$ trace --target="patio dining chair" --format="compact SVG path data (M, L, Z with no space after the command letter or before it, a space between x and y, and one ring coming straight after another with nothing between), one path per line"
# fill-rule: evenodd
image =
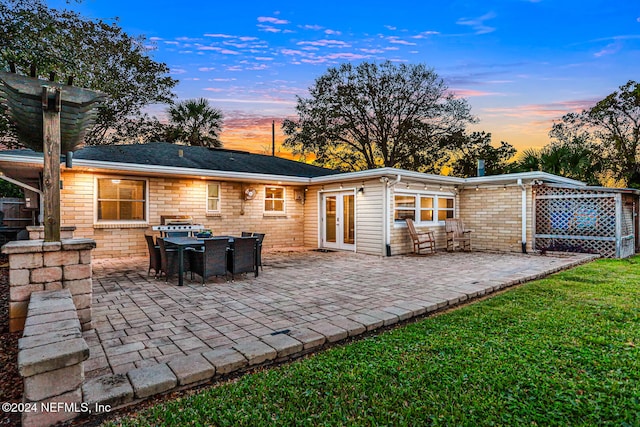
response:
M256 264L257 268L259 266L261 270L263 270L261 258L262 258L261 255L263 243L264 238L266 234L264 233L253 233L253 237L256 237L257 241L256 248Z
M204 287L205 282L209 277L227 275L227 256L229 241L227 238L214 238L205 240L203 250L198 250L190 251L189 255L191 264L191 272L200 276Z
M179 271L179 254L178 249L167 247L167 246L163 238L158 238L157 241L160 252L160 276L163 272L165 276L165 281L168 281L169 277L176 275ZM183 271L190 271L189 255L185 254L183 259L184 265Z
M426 231L418 232L412 219L409 218L405 219L407 226L413 245L413 252L420 255L422 250L427 250L431 253L435 253L436 249L435 244L435 237L433 231Z
M450 218L445 220L445 229L447 236L447 250L455 250L456 246L463 250L467 250L471 251L471 234L473 230L465 228L463 221L459 218Z
M261 256L263 241L266 234L264 233L249 232L243 231L242 233L242 237L256 237L257 241L256 250L256 265L260 267L261 270L263 270L261 259Z
M234 240L233 247L230 253L231 258L229 262L229 271L232 275L232 280L234 280L236 274L253 272L256 277L258 276L258 271L256 263L256 250L255 250L257 242L255 237L236 237Z
M148 276L150 276L150 272L153 268L156 277L160 274L161 264L161 259L160 246L155 244L154 240L152 235L145 235L145 239L148 247L149 257L149 261Z

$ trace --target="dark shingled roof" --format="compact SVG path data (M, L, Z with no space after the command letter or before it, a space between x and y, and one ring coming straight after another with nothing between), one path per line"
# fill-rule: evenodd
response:
M73 155L74 159L92 160L97 161L123 163L221 171L304 177L315 177L341 173L338 171L319 167L300 162L282 158L239 151L179 145L161 142L156 142L145 144L119 145L89 146L77 151ZM178 150L183 150L183 157L179 156Z

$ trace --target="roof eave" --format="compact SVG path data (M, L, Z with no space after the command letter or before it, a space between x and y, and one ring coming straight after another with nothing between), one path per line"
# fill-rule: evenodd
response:
M74 166L89 168L106 169L125 172L143 172L147 174L178 176L187 176L203 178L213 178L226 180L245 181L255 181L257 180L278 183L305 185L309 183L309 178L283 175L242 172L186 168L151 165L146 165L126 163L120 163L90 160L80 159L74 159Z
M511 183L517 181L519 178L522 182L539 180L545 182L551 182L581 187L588 186L585 182L580 181L544 172L535 171L533 172L525 172L517 173L466 178L464 183L468 185L496 184Z
M385 167L354 172L347 172L338 174L315 177L310 179L311 184L324 184L334 182L371 179L387 177L396 179L399 175L401 179L409 179L433 182L452 185L461 184L465 181L463 178L423 173L394 168Z
M111 171L134 173L141 173L162 176L174 176L206 178L213 178L225 180L246 181L261 181L299 185L305 185L309 184L309 177L303 177L272 174L266 174L199 169L183 168L129 163L111 162L81 159L74 159L73 164L75 168L100 169ZM9 156L0 154L0 162L4 161L21 164L32 164L43 167L43 157L20 155L11 155Z

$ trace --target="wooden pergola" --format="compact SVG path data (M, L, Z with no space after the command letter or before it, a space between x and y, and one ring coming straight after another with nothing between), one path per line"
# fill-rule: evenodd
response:
M24 145L44 152L43 183L45 242L60 241L60 170L61 152L70 152L82 143L86 131L94 122L97 115L96 105L105 98L104 94L95 91L19 75L14 73L0 72L0 95L16 128L18 140Z

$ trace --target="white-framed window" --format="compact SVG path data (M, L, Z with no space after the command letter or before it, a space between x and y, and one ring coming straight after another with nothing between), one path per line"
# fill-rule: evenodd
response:
M220 184L215 182L207 182L207 207L206 209L207 213L220 213L221 209L220 196Z
M396 223L404 223L404 219L411 218L418 224L436 224L442 222L448 218L454 218L455 212L455 197L451 195L424 193L396 193L394 196L394 219Z
M147 220L147 194L148 183L146 179L123 178L96 178L96 220L99 222L138 222Z
M269 186L265 186L264 213L285 213L285 187Z

